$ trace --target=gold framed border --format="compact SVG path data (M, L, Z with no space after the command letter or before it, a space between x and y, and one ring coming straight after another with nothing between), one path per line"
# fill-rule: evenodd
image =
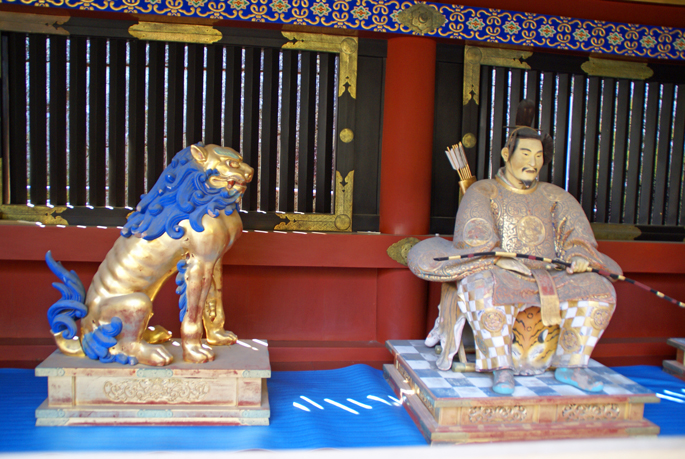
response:
M599 76L623 79L644 80L652 77L654 73L652 69L648 67L647 62L635 62L623 61L612 59L602 59L589 56L589 60L585 62L581 66L582 70L591 76Z
M339 99L347 92L352 99L356 99L358 48L358 41L357 37L282 31L283 36L289 40L282 48L308 51L338 53L340 57L339 65L338 90ZM282 222L275 226L273 230L344 232L352 232L352 221L354 170L350 171L344 180L340 171L336 170L336 180L334 210L334 214L314 213L278 213L279 218L286 221Z
M309 213L304 214L296 213L278 213L278 217L288 222L282 222L275 226L274 230L312 231L347 232L351 232L352 228L352 212L354 171L351 171L347 176L344 181L339 171L336 171L335 214Z
M0 12L0 30L10 32L33 33L57 35L70 35L68 31L61 27L65 23L72 17L70 16L60 16L24 13L4 12Z
M52 207L35 205L37 206L32 206L16 204L17 205L0 205L0 220L9 220L13 221L39 223L46 225L69 225L69 223L59 215L68 208L64 206L56 206Z
M339 78L338 97L341 97L347 90L353 99L356 99L357 72L358 50L358 41L357 37L304 33L282 31L283 36L290 41L282 46L283 49L292 49L312 51L338 53L340 57Z
M463 94L463 105L467 105L472 98L477 105L479 105L480 80L480 69L481 65L487 65L523 69L530 69L530 66L524 61L534 53L530 51L485 47L481 47L466 45L464 52L464 71Z
M211 44L221 40L223 36L221 32L213 27L200 25L147 22L140 22L129 27L128 31L132 36L141 40L207 44Z

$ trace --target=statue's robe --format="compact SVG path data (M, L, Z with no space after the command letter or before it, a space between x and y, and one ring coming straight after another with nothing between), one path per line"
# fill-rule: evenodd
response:
M537 183L525 191L508 185L499 174L496 179L478 181L469 188L460 204L452 242L441 238L433 238L420 242L408 254L408 265L413 273L422 279L440 282L457 282L463 290L478 277L478 287L484 288L490 306L480 304L478 308L497 306L507 317L505 325L510 327L517 312L528 307L542 305L536 278L495 266L496 257L470 258L451 261L435 261L434 258L490 251L511 252L567 261L577 256L586 259L591 267L621 275L621 269L613 260L597 251L597 245L590 225L580 205L569 193L550 183ZM609 318L616 302L615 290L608 278L594 273L581 273L569 274L564 270L549 270L562 309L561 316L565 318L566 311L562 308L582 302L582 314L594 314L594 304L610 305ZM557 364L565 366L582 366L589 358L593 345L585 350L578 349L588 357L581 359L567 357L558 359ZM459 304L463 313L467 315L474 331L478 351L479 343L480 313L469 316L463 304ZM512 359L508 357L501 361L481 362L482 369L506 368ZM532 270L548 269L547 263L525 259L516 259ZM608 319L602 325L599 336L608 323ZM582 339L583 330L575 330Z

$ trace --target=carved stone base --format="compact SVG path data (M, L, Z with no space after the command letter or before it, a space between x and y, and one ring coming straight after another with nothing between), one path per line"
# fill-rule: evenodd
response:
M214 361L202 365L183 362L180 343L169 342L164 345L174 357L174 363L166 367L132 366L115 363L105 364L85 358L70 357L56 351L36 368L35 375L48 377L48 397L36 411L36 426L88 425L268 425L270 415L266 379L271 377L268 349L264 344L249 340L242 340L248 347L238 345L213 347L216 357Z
M663 370L681 379L685 380L685 338L672 338L667 340L667 343L677 349L677 355L676 360L663 360Z
M513 396L502 396L492 391L492 373L459 373L437 370L435 351L424 346L422 341L407 341L389 341L385 344L394 356L394 365L384 365L384 376L396 394L403 402L410 415L429 443L467 443L601 437L621 437L659 434L659 427L643 418L644 403L659 403L654 393L595 361L591 361L590 371L604 382L604 391L592 394L556 381L551 370L539 376L515 376L516 386Z

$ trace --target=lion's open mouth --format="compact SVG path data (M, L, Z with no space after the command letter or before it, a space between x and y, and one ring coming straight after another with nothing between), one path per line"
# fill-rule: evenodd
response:
M246 182L245 181L233 180L228 180L227 183L227 188L232 189L230 188L239 187L244 187L246 186Z
M240 180L233 178L230 179L216 176L210 177L210 183L215 187L219 188L224 187L228 190L235 190L240 192L244 192L246 188L246 181Z
M228 190L232 190L236 191L240 193L244 193L247 187L247 185L246 181L232 179L226 181L226 187Z

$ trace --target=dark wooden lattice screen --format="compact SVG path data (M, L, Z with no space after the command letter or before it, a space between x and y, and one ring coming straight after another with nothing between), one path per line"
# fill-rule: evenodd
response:
M525 61L533 68L529 70L482 65L481 69L475 161L470 167L478 178L490 178L503 165L500 154L519 101L524 98L537 102L540 108L536 121L537 125L554 136L554 160L541 171L541 179L565 188L578 199L591 222L659 226L683 226L685 222L685 201L683 197L683 166L685 123L685 73L681 67L650 64L655 75L644 81L587 75L580 67L587 58L535 54ZM434 162L441 166L439 185L434 184L433 213L433 232L450 233L454 215L448 215L449 206L456 213L457 179L442 156L445 147L461 140L460 123L455 113L461 109L461 98L459 72L461 66L456 56L449 62L438 62ZM444 118L453 124L445 127Z
M195 142L223 144L239 150L257 173L242 202L244 211L332 213L332 201L337 109L336 85L338 62L337 54L279 49L287 40L281 37L273 46L250 45L165 43L95 36L57 36L16 33L2 33L4 84L8 97L9 127L5 133L9 162L9 204L67 206L71 224L122 224L124 217L154 182L176 152ZM114 212L101 213L104 208L113 208Z

